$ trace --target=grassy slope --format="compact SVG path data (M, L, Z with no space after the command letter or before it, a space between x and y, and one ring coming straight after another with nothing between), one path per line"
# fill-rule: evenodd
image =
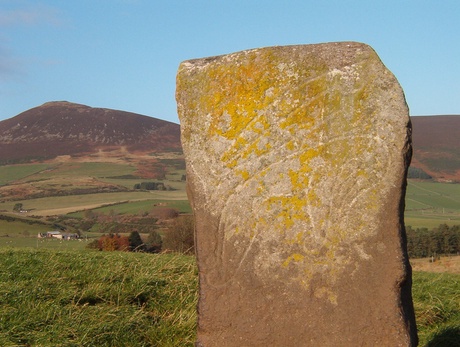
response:
M145 212L150 212L154 209L159 206L168 207L176 209L181 213L191 213L192 211L188 200L172 200L166 201L166 199L162 200L158 199L159 200L153 199L154 200L132 202L120 204L113 206L101 207L93 211L107 214L112 210L117 213L122 214L137 214ZM81 213L74 215L81 215Z
M0 166L0 185L7 185L12 182L26 184L20 189L57 190L71 194L63 196L54 196L32 199L8 201L1 204L0 209L10 213L16 203L22 203L25 209L32 210L25 215L45 216L71 213L85 209L91 209L98 208L107 204L115 204L128 201L132 202L141 201L156 203L160 201L187 201L185 190L185 183L179 180L184 173L183 168L170 167L163 183L175 189L171 191L138 191L103 193L85 194L75 194L74 189L78 188L83 189L86 183L94 188L98 184L102 185L113 184L132 189L134 184L146 181L152 181L152 179L138 178L133 177L136 167L131 163L85 162L68 162L64 163ZM134 206L130 206L127 210L133 210ZM140 207L140 213L146 205Z
M130 189L136 184L150 179L135 178L132 176L136 168L132 163L82 162L83 163L69 162L65 163L0 166L0 185L13 181L28 182L32 185L38 187L58 188L64 190L68 190L77 183L85 183L84 178L90 177L104 184L116 184ZM177 166L174 160L167 161L170 165L164 183L171 186L177 190L164 192L128 192L93 194L65 196L7 202L1 204L0 209L10 212L16 202L24 203L24 208L34 209L30 214L44 215L49 214L62 214L74 212L86 208L97 208L105 204L111 204L129 200L133 201L142 200L163 201L179 200L186 201L185 183L180 180L185 168ZM405 215L406 223L414 228L425 227L430 229L444 223L451 225L460 224L460 184L452 184L425 182L409 180L406 201L406 211ZM146 206L129 206L120 207L121 214L123 209L132 211L138 208L142 211ZM51 166L52 170L44 170Z
M12 211L15 204L19 202L23 204L23 208L31 211L25 215L33 215L40 216L66 214L87 209L91 209L98 208L105 205L114 204L130 201L143 201L174 200L187 200L185 192L181 191L132 191L128 192L123 192L103 193L76 195L48 197L34 199L6 202L1 207L7 211Z
M196 321L197 277L194 259L188 256L140 254L117 252L81 252L14 250L2 249L0 255L0 346L193 346Z
M453 256L449 257L443 257L433 262L429 259L411 259L411 264L414 271L413 280L413 290L414 304L421 343L420 346L450 346L448 347L460 346L460 256Z
M27 345L64 346L193 346L196 324L197 278L196 264L193 257L169 254L160 255L113 252L42 251L18 249L1 249L0 257L0 346ZM457 337L460 332L460 307L459 274L414 272L413 291L421 346L459 346Z
M89 242L93 240L97 236L102 235L98 233L94 233L91 238L81 240L70 240L48 239L39 239L35 236L25 237L10 237L0 238L0 249L9 248L25 248L43 250L66 250L70 251L81 250L85 250L85 249Z
M460 225L460 184L452 184L414 181L409 179L406 197L406 204L405 221L406 225L410 225L414 228L426 227L429 229L436 227L443 223L450 225Z
M9 221L0 220L0 238L17 237L22 237L37 236L38 233L49 231L52 229L50 225L42 224L30 224L23 222L19 221L13 221L7 222Z
M9 183L40 172L52 166L48 164L28 164L26 165L10 165L0 166L0 186L4 185Z
M424 346L451 347L460 346L460 274L438 273L414 272L413 279L413 297L420 342L419 346Z

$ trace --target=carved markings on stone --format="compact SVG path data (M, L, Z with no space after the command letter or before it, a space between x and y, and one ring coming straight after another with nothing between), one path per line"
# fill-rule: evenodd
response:
M267 306L275 295L286 295L288 301L320 307L339 308L349 302L347 289L343 287L343 279L363 276L363 268L372 268L377 271L387 255L395 258L388 262L394 271L393 277L388 283L393 302L390 314L401 323L397 330L402 337L399 341L409 341L398 305L400 285L406 275L407 262L399 240L402 192L408 152L408 113L402 90L394 77L383 65L370 47L353 42L316 45L262 48L216 57L182 62L177 77L177 99L190 195L197 219L197 244L201 294L206 294L206 298L200 297L200 325L198 335L204 345L218 345L217 336L238 335L223 318L217 319L209 305L225 305L226 295L237 298L228 308L236 311L252 304L251 297L256 291L266 298ZM330 341L302 331L291 343L297 343L307 336L318 342ZM286 316L315 308L297 307L287 311ZM273 338L268 331L257 339ZM266 319L268 326L276 323Z

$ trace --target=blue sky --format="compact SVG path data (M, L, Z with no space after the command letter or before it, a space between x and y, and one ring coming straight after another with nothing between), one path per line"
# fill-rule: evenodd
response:
M178 66L184 60L229 53L252 48L278 45L305 44L338 41L355 41L367 43L375 49L384 63L397 77L405 92L411 115L460 114L460 0L334 0L278 0L193 0L0 0L0 120L12 117L26 110L49 101L65 100L95 107L111 108L138 113L178 123L175 99L175 78Z

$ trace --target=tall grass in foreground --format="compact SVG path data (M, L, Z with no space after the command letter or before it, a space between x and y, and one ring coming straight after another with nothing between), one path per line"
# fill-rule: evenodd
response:
M193 346L196 322L197 276L194 259L189 256L140 254L121 252L96 252L17 250L0 250L0 346Z
M169 254L143 254L139 253L10 249L0 249L0 346L167 346L194 346L196 324L197 272L194 257ZM421 346L437 347L460 346L460 274L414 272L413 294Z
M419 346L440 347L456 347L460 346L460 274L419 272L414 272L413 277L413 299L420 342Z

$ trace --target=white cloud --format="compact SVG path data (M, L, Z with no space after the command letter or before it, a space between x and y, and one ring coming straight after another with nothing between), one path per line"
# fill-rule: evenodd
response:
M5 10L0 9L0 26L27 25L27 26L45 24L49 24L58 26L62 24L62 17L59 10L53 7L41 5L33 5L20 8Z

